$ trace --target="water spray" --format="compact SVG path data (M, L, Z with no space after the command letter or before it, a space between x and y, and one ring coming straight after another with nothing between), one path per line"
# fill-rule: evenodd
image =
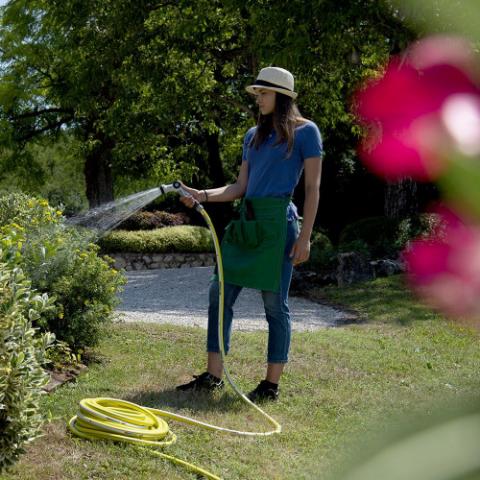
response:
M236 430L211 424L162 410L140 406L123 400L110 398L96 398L84 399L80 401L78 413L69 420L68 427L77 436L91 440L96 439L106 439L139 445L161 448L175 443L176 438L163 418L168 418L172 420L210 430L244 436L267 436L281 432L281 425L248 398L233 381L226 365L225 358L223 329L224 307L224 275L222 257L220 245L215 229L210 217L202 205L194 199L194 207L203 217L211 233L215 249L218 273L219 291L218 331L221 358L226 379L234 391L242 400L255 409L273 426L273 430L262 432L253 432ZM151 201L160 196L171 192L175 192L182 196L194 198L182 187L181 181L176 181L171 184L164 185L126 198L143 199L136 204L144 203L146 198ZM181 466L206 478L214 480L221 480L221 478L195 465L156 450L148 449L149 452ZM100 218L99 209L93 214L88 218ZM103 211L109 210L104 207Z

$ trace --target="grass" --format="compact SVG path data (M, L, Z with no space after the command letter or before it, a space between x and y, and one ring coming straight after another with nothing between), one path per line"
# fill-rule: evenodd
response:
M440 321L443 317L416 301L410 290L406 287L403 276L396 275L390 277L380 278L372 282L367 282L341 288L329 286L324 288L314 288L308 292L308 296L314 300L333 302L349 307L357 312L370 323L388 323L406 326L421 321Z
M477 393L480 385L480 352L477 332L448 322L417 303L404 288L398 276L341 289L333 288L310 291L311 296L347 306L360 312L365 321L355 325L294 334L292 341L291 359L283 379L281 401L265 407L267 411L283 425L283 434L262 439L229 436L171 423L179 441L166 452L200 465L227 479L326 479L365 442L365 437L393 429L423 414L430 414L438 404L454 404ZM95 352L95 360L77 382L66 385L44 399L43 407L51 416L43 438L33 442L14 469L2 478L6 480L87 479L192 479L197 477L132 446L100 442L92 442L70 437L65 427L67 421L76 411L79 400L85 397L105 396L122 398L144 405L169 410L232 428L260 430L268 426L229 389L210 397L176 393L173 388L192 374L203 370L205 333L202 329L146 324L116 324ZM236 332L232 341L233 350L228 360L232 375L245 391L254 386L262 374L266 343L265 333Z

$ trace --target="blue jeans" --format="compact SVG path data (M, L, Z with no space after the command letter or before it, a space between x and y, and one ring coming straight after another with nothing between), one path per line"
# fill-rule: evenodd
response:
M287 363L291 337L291 329L290 314L288 304L288 293L290 285L293 267L289 254L298 236L299 225L297 220L287 222L287 239L282 268L280 292L263 291L261 292L269 329L268 342L268 352L267 359L268 363ZM219 352L218 326L219 284L216 280L211 282L209 293L207 352ZM224 293L224 347L226 354L229 350L233 315L233 307L236 300L243 287L231 284L225 282Z

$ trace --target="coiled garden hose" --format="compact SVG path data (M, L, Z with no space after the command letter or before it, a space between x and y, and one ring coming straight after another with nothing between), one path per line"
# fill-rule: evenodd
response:
M239 397L265 417L269 423L273 426L272 430L264 432L252 432L235 430L210 424L194 419L162 410L140 406L124 400L109 398L88 398L80 401L78 413L68 421L68 427L72 433L82 438L93 440L110 440L129 443L142 447L162 448L173 444L176 440L176 436L170 429L164 418L214 431L246 436L267 436L281 432L281 425L273 418L252 402L247 397L234 382L229 373L225 360L223 328L224 306L224 274L220 244L213 224L210 217L201 204L197 202L195 208L203 217L211 233L214 244L218 269L219 293L218 331L221 357L224 371L227 381ZM216 480L221 480L221 478L195 465L153 449L149 448L149 452L170 461L206 478ZM180 195L189 196L187 192L182 189L180 182L174 182L173 184L159 187L161 194L176 190Z

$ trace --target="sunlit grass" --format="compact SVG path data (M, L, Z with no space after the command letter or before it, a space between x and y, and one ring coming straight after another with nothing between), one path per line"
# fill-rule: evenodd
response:
M168 453L198 464L228 479L326 479L335 467L345 462L355 448L364 442L366 435L405 423L412 414L430 412L434 405L456 401L479 391L480 352L475 332L447 322L414 302L399 278L389 278L345 289L330 288L322 290L322 297L359 309L367 321L347 327L293 334L291 361L283 378L280 402L265 407L284 427L281 435L263 439L239 438L170 423L178 438L177 444L168 449ZM96 360L76 383L64 386L44 400L43 408L54 416L45 429L45 436L33 443L12 472L2 478L11 480L82 479L192 479L196 477L133 447L101 442L95 443L71 437L64 425L76 411L79 400L85 397L105 396L122 398L145 405L178 412L223 426L261 430L267 427L259 416L235 397L230 388L211 397L177 393L173 386L204 370L204 351L205 333L203 329L145 324L116 324L96 351ZM234 333L232 352L228 359L232 374L242 388L248 391L263 375L266 340L265 332Z

